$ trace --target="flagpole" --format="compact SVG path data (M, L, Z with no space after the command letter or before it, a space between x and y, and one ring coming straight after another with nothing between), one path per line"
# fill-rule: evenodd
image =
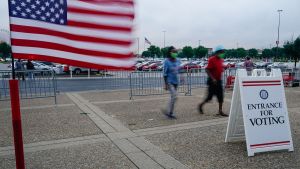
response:
M12 121L13 129L14 143L15 151L16 169L25 169L24 150L23 144L22 129L22 121L20 107L19 85L19 81L15 79L15 69L13 52L11 52L12 64L12 78L13 79L9 80L11 103ZM9 14L8 13L9 19L10 41L11 43L11 29L10 25L11 21ZM8 9L10 9L10 1L6 1L8 2Z
M137 38L138 46L138 56L140 54L139 45L139 37Z

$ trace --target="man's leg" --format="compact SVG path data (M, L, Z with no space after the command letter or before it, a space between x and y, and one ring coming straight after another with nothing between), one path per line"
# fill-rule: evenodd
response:
M174 116L174 111L175 103L177 99L177 92L176 90L177 86L175 85L170 84L169 87L170 95L170 99L169 103L168 112L170 116Z
M223 90L222 81L218 81L217 84L216 90L216 94L218 101L219 105L219 109L218 114L222 116L228 116L228 115L224 113L222 107L223 109L224 95Z
M214 93L214 89L213 84L209 82L208 86L207 95L203 102L199 104L199 108L198 106L199 112L200 114L204 114L203 109L204 104L205 104L211 100L212 100L213 95Z

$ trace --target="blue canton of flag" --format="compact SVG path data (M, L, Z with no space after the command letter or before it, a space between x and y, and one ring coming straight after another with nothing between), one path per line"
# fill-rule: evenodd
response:
M63 25L67 24L67 4L66 0L11 0L9 1L10 15L12 17L16 17L20 18L36 20L51 23Z

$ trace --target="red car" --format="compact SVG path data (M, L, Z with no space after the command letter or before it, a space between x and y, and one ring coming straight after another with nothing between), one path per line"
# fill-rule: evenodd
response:
M148 71L150 70L154 71L158 70L159 66L163 65L161 64L163 63L151 63L153 64L146 65L142 67L143 72L144 71Z
M192 69L199 69L202 67L200 65L193 63L187 63L183 65L182 65L181 69L187 70Z

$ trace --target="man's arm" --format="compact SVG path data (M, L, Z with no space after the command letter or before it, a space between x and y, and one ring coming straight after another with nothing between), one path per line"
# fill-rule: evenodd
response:
M166 61L164 62L163 71L163 76L165 84L165 89L167 90L168 85L167 78L168 67L167 66Z

